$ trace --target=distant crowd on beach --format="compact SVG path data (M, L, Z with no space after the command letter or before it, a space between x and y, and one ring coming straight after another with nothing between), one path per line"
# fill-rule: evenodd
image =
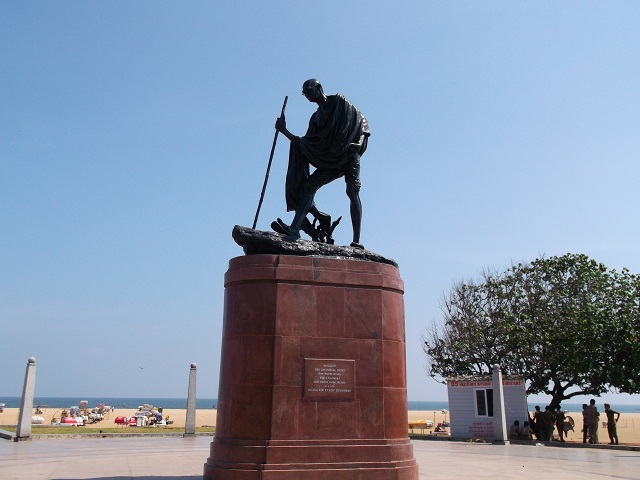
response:
M559 404L554 410L551 406L546 406L543 412L539 406L535 406L535 410L532 417L529 413L528 420L521 426L517 419L509 429L509 439L533 440L534 436L537 440L544 441L557 440L564 443L568 431L574 431L575 421L563 411ZM582 404L582 425L583 443L595 444L599 443L598 431L600 416L595 400L591 399L589 404ZM604 403L605 420L602 426L607 428L607 432L610 440L609 445L619 445L617 429L617 423L620 417L620 413L612 409L609 403ZM553 434L555 429L557 432L557 436Z

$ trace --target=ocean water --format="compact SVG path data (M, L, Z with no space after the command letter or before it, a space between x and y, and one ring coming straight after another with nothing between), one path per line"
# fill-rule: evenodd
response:
M72 406L78 406L81 400L87 400L91 409L101 403L118 408L130 408L135 409L141 405L146 404L169 409L187 409L187 398L135 398L113 397L41 397L35 396L34 401L34 407L38 405L50 408L68 408ZM449 408L447 401L408 401L408 410L412 411L421 410L433 410L437 411ZM217 406L217 398L197 398L196 403L196 409L211 409ZM612 408L621 413L640 413L640 405L617 405L612 402ZM19 408L21 399L17 397L0 397L0 403L5 403L5 408ZM562 409L566 411L580 412L583 404L575 404L567 403L562 405ZM544 408L545 404L537 404L531 403L528 411L533 411L536 404ZM597 405L601 412L604 408L598 401Z
M436 411L445 409L448 410L448 401L408 401L408 410L412 411L419 410L434 410Z

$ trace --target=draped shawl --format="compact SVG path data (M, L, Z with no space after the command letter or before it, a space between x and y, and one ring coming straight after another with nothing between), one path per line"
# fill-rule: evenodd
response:
M288 211L295 210L302 194L302 189L305 181L309 176L309 164L318 169L326 169L339 168L347 164L353 154L348 151L349 144L359 142L363 135L364 140L358 154L362 155L366 149L370 133L367 120L361 113L350 101L340 94L327 96L327 102L319 107L310 119L308 129L305 136L299 138L299 142L291 142L286 183L286 202Z

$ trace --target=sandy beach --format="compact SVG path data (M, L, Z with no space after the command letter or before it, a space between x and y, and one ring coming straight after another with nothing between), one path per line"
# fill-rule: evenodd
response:
M104 420L92 426L101 425L107 427L112 427L116 426L114 423L115 418L120 416L127 417L133 417L139 410L135 408L117 409L117 407L114 411L106 412ZM217 411L213 409L198 409L196 412L196 427L211 426L215 426ZM165 419L168 415L170 420L174 422L172 426L177 427L184 428L186 421L186 409L168 409L164 408L162 414ZM19 408L5 408L3 413L0 413L0 426L9 426L17 424L19 415ZM44 418L44 425L51 424L54 417L59 422L62 408L42 408L43 413L36 415Z
M448 413L445 420L445 415L440 411L409 411L409 422L416 422L430 420L436 425L440 422L448 420ZM211 409L198 409L196 412L196 427L209 426L215 426L216 422L217 410ZM163 409L163 417L169 416L169 419L174 422L172 426L184 428L186 421L186 409ZM106 426L113 427L115 418L120 416L133 417L138 410L136 409L117 409L105 414L105 418L100 424ZM5 408L3 413L0 413L0 426L6 426L17 425L19 413L19 408ZM62 409L58 408L42 408L43 414L37 414L45 420L44 424L51 424L54 417L59 421ZM421 433L420 429L414 429L415 433ZM429 433L426 429L424 433Z
M634 445L640 445L640 413L622 413L618 425L618 435L621 444ZM448 412L428 410L416 411L408 411L408 423L414 423L431 420L435 426L442 422L450 421ZM196 427L215 426L217 411L213 409L197 409L196 414ZM574 431L569 431L566 439L570 442L582 442L582 416L580 412L570 412L566 413L576 421ZM138 409L116 409L107 414L104 420L95 426L101 425L107 427L113 427L115 418L119 416L131 417L135 415ZM163 409L163 417L169 416L173 423L174 427L184 428L186 419L186 409ZM5 408L3 413L0 413L0 427L17 425L19 413L19 408ZM44 418L46 424L50 424L53 418L60 418L61 408L43 408L43 413L39 415ZM609 441L606 428L602 428L602 420L607 418L601 412L601 421L599 431L599 437L600 443L608 443ZM412 430L408 428L408 432L419 434L430 434L434 428L421 429L416 427ZM120 427L126 429L130 427Z

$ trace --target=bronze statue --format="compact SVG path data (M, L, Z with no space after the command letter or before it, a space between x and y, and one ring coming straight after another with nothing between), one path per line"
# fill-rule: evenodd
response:
M367 120L353 104L340 94L326 96L318 79L310 79L303 83L302 93L309 102L318 104L318 109L311 117L306 134L302 137L295 136L287 130L284 114L276 121L275 128L291 141L286 182L286 197L287 211L295 210L295 215L290 227L280 220L272 224L275 230L286 234L288 239L294 240L299 239L301 229L310 235L314 241L333 243L331 234L339 221L331 222L331 216L319 211L314 202L314 196L318 189L334 180L344 176L346 184L346 193L350 200L350 212L353 229L353 241L350 246L360 249L364 248L360 243L362 209L359 193L361 186L360 175L360 158L365 152L370 134ZM313 226L306 216L310 213L314 218ZM315 166L315 171L311 174L309 165Z

